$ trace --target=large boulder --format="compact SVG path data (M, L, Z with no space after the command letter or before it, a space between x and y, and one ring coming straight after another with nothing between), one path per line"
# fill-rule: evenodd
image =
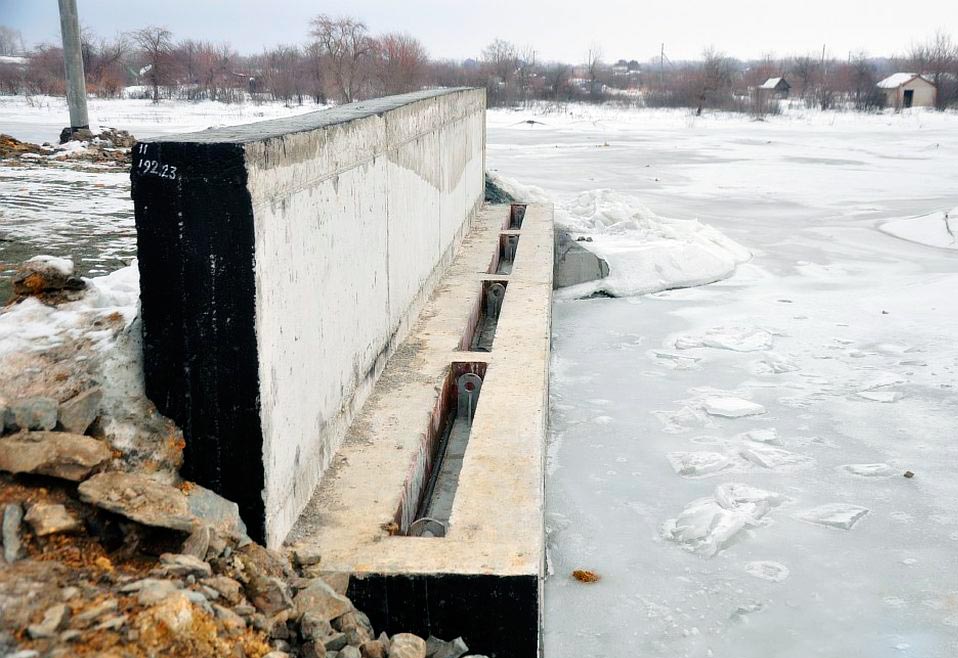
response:
M0 470L16 474L23 473L46 475L74 481L81 481L95 469L109 460L112 456L112 452L106 444L90 437L62 432L35 431L37 432L24 432L0 439Z
M349 599L336 592L323 580L319 578L313 578L309 584L296 595L294 602L296 613L299 616L309 613L327 621L335 620L353 609L352 604Z

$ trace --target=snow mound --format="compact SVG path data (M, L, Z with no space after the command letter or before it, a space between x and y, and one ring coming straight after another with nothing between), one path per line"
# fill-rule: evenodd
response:
M897 401L903 397L902 392L892 391L861 391L856 394L860 397L872 401L884 403L892 403Z
M702 334L683 334L674 340L675 349L713 348L741 352L749 352L767 350L771 348L773 343L773 336L769 331L755 327L730 326L732 327L712 327Z
M596 189L583 192L568 202L555 204L555 224L573 234L591 237L592 241L578 243L606 261L610 271L606 278L561 289L557 293L558 298L578 298L602 292L617 297L647 294L674 288L690 287L714 282L729 277L738 265L751 259L751 253L716 229L697 220L682 220L663 217L653 212L633 196L619 193L610 189ZM523 185L505 177L492 175L494 182L515 198L529 202L547 202L552 201L541 188Z
M846 530L850 529L863 517L870 512L868 508L846 503L829 503L803 512L798 515L800 519L812 523Z
M782 582L788 578L790 574L789 569L784 565L780 563L772 561L754 561L745 564L745 571L755 577L773 582Z
M879 226L880 230L888 234L908 241L935 247L958 250L958 206L948 211L939 211L918 217L895 219L884 223Z
M764 414L766 411L762 405L740 398L730 397L709 397L704 401L703 406L706 413L713 416L718 416L732 418L736 418L754 415Z
M688 504L677 518L666 521L662 527L662 533L665 538L679 544L686 550L711 557L731 545L739 533L746 528L762 525L763 519L770 510L785 502L785 497L779 494L737 483L726 483L716 487L713 496L697 499Z
M46 255L38 255L27 260L24 264L27 266L38 266L43 269L53 271L65 277L73 276L74 272L74 264L72 259Z

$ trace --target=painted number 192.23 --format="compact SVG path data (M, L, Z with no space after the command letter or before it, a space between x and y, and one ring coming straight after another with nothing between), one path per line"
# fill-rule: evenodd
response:
M175 180L177 175L177 166L164 164L158 160L144 158L139 160L138 165L140 175L154 175L166 179ZM138 153L141 155L146 155L147 145L141 143L138 147Z

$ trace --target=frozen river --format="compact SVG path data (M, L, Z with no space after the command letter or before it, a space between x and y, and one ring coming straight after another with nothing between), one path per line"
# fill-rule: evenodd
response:
M495 112L490 115L488 165L502 174L545 189L557 201L560 222L581 192L603 187L636 197L658 215L704 221L753 252L730 278L710 285L617 299L558 301L554 308L554 349L547 496L551 575L546 584L546 658L605 656L752 658L858 657L950 658L958 654L958 258L943 227L897 234L934 234L928 245L895 237L879 227L891 220L939 216L958 205L958 116L922 114L909 116L791 115L754 123L743 117L694 119L681 112L578 111L572 116ZM597 584L581 584L569 576L577 568L594 569L603 577Z

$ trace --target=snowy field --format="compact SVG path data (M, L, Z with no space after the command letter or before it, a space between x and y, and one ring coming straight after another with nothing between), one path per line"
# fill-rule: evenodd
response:
M757 123L738 116L692 117L681 111L620 112L574 108L572 114L490 113L488 166L501 174L544 189L557 202L557 218L609 259L616 288L661 291L616 299L556 300L553 329L552 411L547 483L550 577L546 584L546 658L596 656L775 658L950 658L958 654L958 307L958 261L945 215L958 205L958 116L927 113L883 115L792 113ZM568 575L579 568L599 571L603 580L586 586ZM669 290L669 280L687 286L698 278L714 284ZM641 242L650 235L662 248L643 252ZM725 236L701 240L702 225ZM633 254L652 268L628 261Z
M39 253L73 258L79 275L98 276L118 268L135 257L135 235L128 169L115 167L67 162L24 163L17 167L8 161L0 163L0 299L9 293L9 280L17 263ZM123 129L141 138L171 133L197 131L213 126L234 125L318 110L313 104L288 108L278 103L257 105L250 103L228 105L210 102L191 103L166 101L156 105L147 100L92 100L89 108L92 124ZM57 142L61 129L69 122L65 99L48 97L0 96L0 132L31 143Z

